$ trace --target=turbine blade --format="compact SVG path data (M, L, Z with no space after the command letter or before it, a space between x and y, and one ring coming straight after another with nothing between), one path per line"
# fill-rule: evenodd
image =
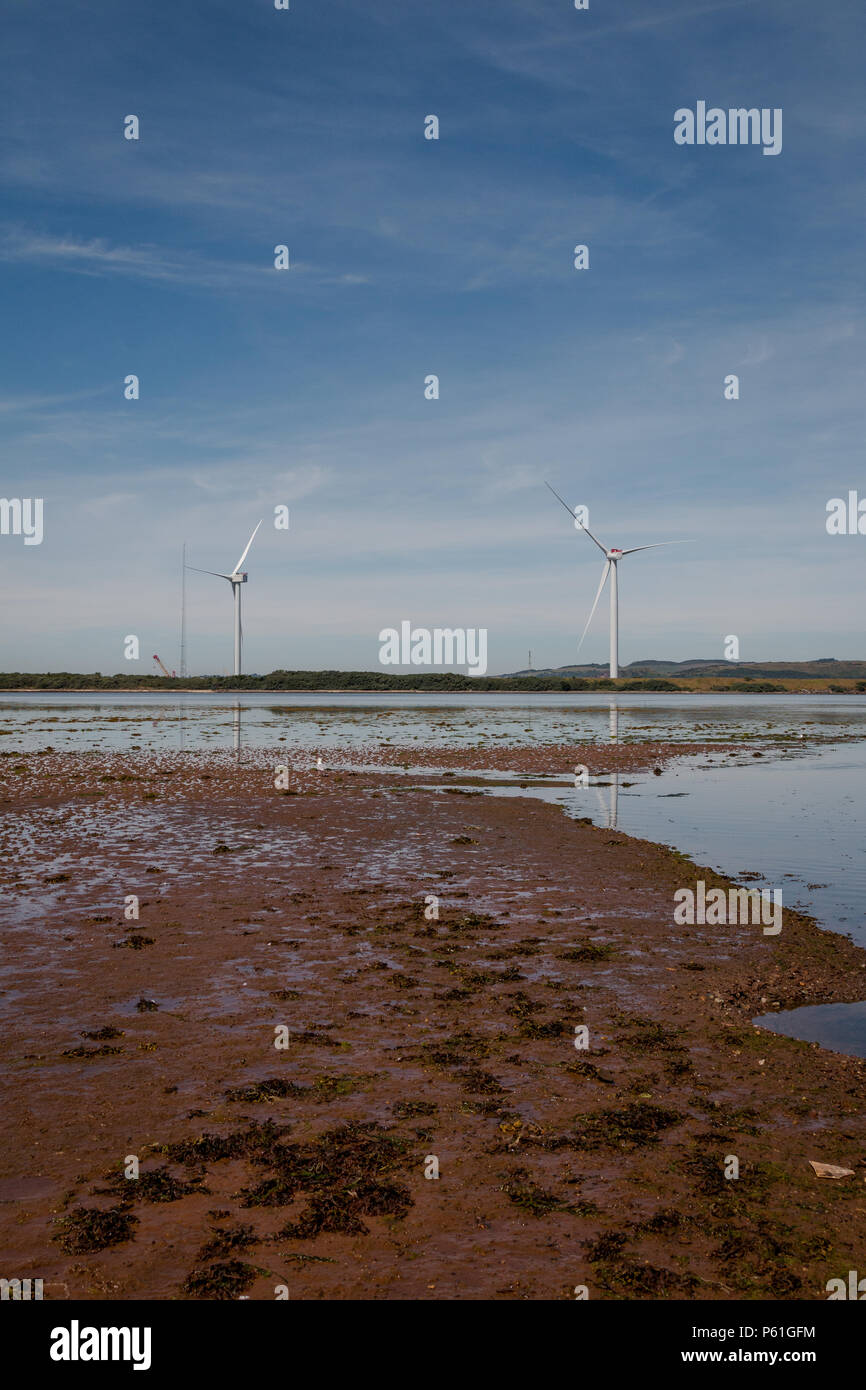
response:
M607 551L604 545L591 533L587 527L578 522L579 529L585 532L595 543L605 556L607 555Z
M256 534L262 523L261 519L253 532L233 572L234 573L238 573L249 551Z
M587 527L576 521L575 512L548 483L544 483L567 510L578 527L590 537L606 557L608 551L589 530Z
M213 575L216 577L221 577L231 582L231 576L216 572L205 570L198 567L187 565L185 568L198 572Z
M611 567L611 562L606 560L599 585L590 614L578 644L579 651L595 612Z
M688 540L666 542L660 543L654 543L650 545L632 548L622 551L622 556L651 548L658 548L662 546L677 544L696 543L693 539Z
M545 485L560 502L574 519L574 511L555 490L550 484L545 481Z

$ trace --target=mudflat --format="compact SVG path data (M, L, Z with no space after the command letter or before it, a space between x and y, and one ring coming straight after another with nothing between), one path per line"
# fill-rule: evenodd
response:
M727 881L666 848L571 819L551 804L448 785L454 769L627 771L663 765L689 748L656 743L540 749L387 749L376 766L358 772L326 752L320 770L300 748L233 759L214 755L31 754L3 760L3 994L5 1050L0 1216L5 1277L42 1278L49 1298L572 1299L581 1288L593 1299L826 1299L826 1282L859 1267L866 1247L866 1063L755 1028L749 1019L778 1007L859 999L866 995L866 952L786 908L778 936L751 925L674 925L674 892ZM810 1159L854 1170L846 1178L817 1178ZM287 767L287 787L275 788L275 764Z

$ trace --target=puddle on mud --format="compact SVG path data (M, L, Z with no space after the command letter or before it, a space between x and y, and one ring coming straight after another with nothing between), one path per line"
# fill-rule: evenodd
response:
M834 1051L866 1058L866 1001L801 1007L797 1009L757 1017L752 1021L757 1025L791 1038L817 1043Z

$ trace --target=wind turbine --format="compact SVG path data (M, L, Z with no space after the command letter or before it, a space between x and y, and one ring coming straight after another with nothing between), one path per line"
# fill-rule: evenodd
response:
M609 576L611 580L610 597L610 643L609 674L611 679L618 679L618 562L626 555L649 549L673 544L692 543L691 541L654 543L650 545L625 549L613 548L607 549L576 517L576 509L572 509L547 482L546 485L574 519L574 524L576 528L584 531L602 552L605 557L605 562L594 602L578 645L579 650L590 625L606 582Z
M241 612L241 585L247 582L248 576L246 572L242 572L241 568L262 522L261 519L255 528L232 573L226 574L204 570L191 566L186 567L197 572L210 574L227 580L231 584L234 603L234 675L241 676L241 655L242 635Z

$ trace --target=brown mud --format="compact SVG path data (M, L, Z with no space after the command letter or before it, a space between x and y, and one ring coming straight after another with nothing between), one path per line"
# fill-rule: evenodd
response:
M866 1231L866 1063L755 1028L749 1018L774 1008L866 997L866 952L787 909L780 936L764 937L759 926L673 926L675 889L728 882L666 848L567 818L559 809L532 799L445 795L453 767L570 774L581 761L594 771L651 769L688 748L658 744L540 750L388 750L384 762L438 769L439 792L392 771L313 770L309 753L288 750L243 767L218 758L23 755L3 767L5 1089L0 1194L5 1276L44 1279L46 1298L273 1298L281 1285L292 1299L558 1299L585 1285L591 1298L824 1299L826 1282L862 1265ZM852 1178L816 1179L810 1158L854 1169ZM288 788L273 788L274 763L290 766ZM125 895L139 895L139 919L124 918ZM736 1155L739 1178L723 1175Z

